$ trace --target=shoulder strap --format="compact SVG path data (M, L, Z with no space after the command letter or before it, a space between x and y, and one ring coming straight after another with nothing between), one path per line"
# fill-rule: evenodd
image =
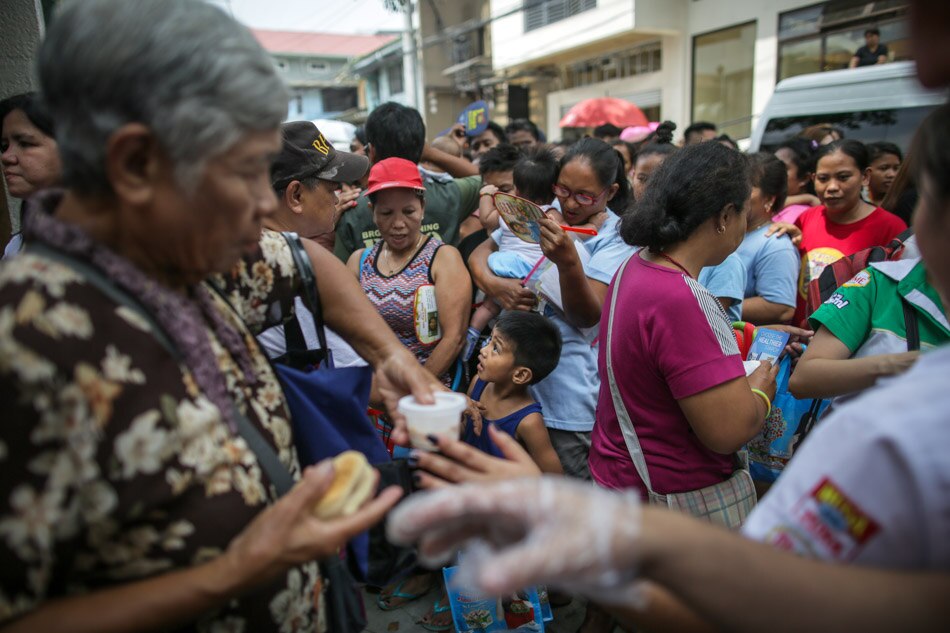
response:
M359 265L361 271L366 261L370 255L374 247L365 247L362 254L360 258Z
M63 264L81 275L90 283L118 304L127 307L147 322L154 337L176 361L181 362L183 357L163 328L152 315L138 300L117 286L96 267L70 255L53 249L41 243L34 242L28 245L27 250ZM232 400L231 404L237 430L254 453L280 497L294 485L292 475L279 459L275 451Z
M61 263L83 277L90 283L116 303L130 309L147 322L154 337L176 361L182 362L183 358L164 329L147 309L134 297L117 286L96 267L71 255L54 249L40 242L30 242L25 251L38 254L45 258Z
M901 299L908 351L916 351L920 350L920 341L918 321L915 309L905 297L901 296Z
M303 292L302 297L313 318L314 328L321 348L324 352L325 366L333 367L332 355L327 344L321 305L315 274L309 257L298 235L292 232L283 232L282 235L287 243L300 278Z
M623 262L613 281L614 286L611 295L611 303L607 319L606 364L610 391L615 411L627 448L638 474L650 494L654 494L644 455L635 430L619 391L613 368L612 355L612 340L614 317L621 280L626 267L632 257L639 256L635 253Z

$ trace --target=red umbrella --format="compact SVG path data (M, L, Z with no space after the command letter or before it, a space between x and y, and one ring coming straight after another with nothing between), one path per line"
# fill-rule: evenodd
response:
M634 104L619 98L607 97L585 99L573 106L560 121L559 127L594 127L609 123L621 128L633 126L646 126L649 121L642 111Z

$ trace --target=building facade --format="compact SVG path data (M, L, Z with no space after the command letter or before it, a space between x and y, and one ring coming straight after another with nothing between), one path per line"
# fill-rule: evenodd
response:
M348 35L286 31L276 31L253 29L254 35L271 55L275 65L291 92L291 97L288 107L288 120L310 120L328 118L345 118L348 114L359 111L363 100L360 81L349 73L349 67L352 61L396 40L396 35Z
M864 43L864 29L877 27L893 61L909 58L905 0L836 0L818 3L799 0L492 0L490 9L496 96L507 103L496 110L511 117L529 117L547 130L549 138L570 137L583 131L561 130L557 124L569 108L585 98L605 96L621 97L638 105L651 120L671 119L684 127L691 121L706 120L716 123L724 133L738 139L747 138L780 78L846 67L854 51Z

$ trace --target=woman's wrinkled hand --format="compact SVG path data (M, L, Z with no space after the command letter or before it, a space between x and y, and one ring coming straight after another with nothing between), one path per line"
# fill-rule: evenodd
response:
M333 481L334 471L331 461L327 460L304 471L300 480L286 495L263 511L234 538L223 555L224 561L236 577L245 578L249 584L258 584L285 571L290 567L332 555L353 537L380 521L401 496L402 492L397 486L388 488L351 515L328 521L321 521L313 516L313 508L326 492Z
M540 476L541 472L526 450L510 435L500 430L494 424L489 424L487 430L490 438L500 450L504 458L497 458L471 446L464 442L443 436L437 436L438 452L413 451L413 462L416 468L416 485L423 489L432 489L459 483L496 481Z
M413 354L399 344L386 358L384 362L376 366L374 386L382 399L382 403L389 414L389 418L393 426L391 437L396 444L407 445L409 440L406 417L397 410L398 401L401 397L412 394L418 402L425 404L433 404L435 391L446 391L445 387L428 371L420 364Z
M572 264L579 264L580 260L573 240L560 226L555 220L545 217L539 221L541 232L540 246L544 255L556 265L560 267Z
M638 495L599 489L588 483L558 477L544 476L493 483L468 484L415 495L394 510L388 519L387 534L392 542L403 544L418 543L419 560L430 567L448 561L462 548L460 576L462 584L471 584L490 595L503 595L533 584L539 584L589 596L608 604L628 604L638 596L635 579L641 529L641 510Z

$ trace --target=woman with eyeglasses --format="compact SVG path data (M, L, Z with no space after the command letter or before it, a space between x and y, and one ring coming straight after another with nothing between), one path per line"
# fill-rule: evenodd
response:
M623 158L617 150L599 139L586 138L573 145L562 159L553 192L558 200L564 223L572 226L593 225L598 235L581 242L561 228L561 223L552 218L541 220L541 247L545 256L557 266L562 308L549 301L543 306L543 314L558 326L563 342L560 362L554 372L532 388L532 395L542 405L551 440L567 474L586 479L590 478L587 462L599 383L596 352L592 346L608 286L613 275L632 250L619 236L620 213L626 211L631 195ZM498 246L488 239L470 258L471 271L477 285L506 309L529 310L536 308L537 297L518 280L494 276L487 264L488 257Z

